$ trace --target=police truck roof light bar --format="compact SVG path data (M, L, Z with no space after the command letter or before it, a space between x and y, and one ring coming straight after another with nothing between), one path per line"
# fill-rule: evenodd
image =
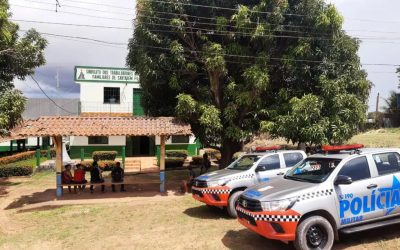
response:
M280 149L282 147L278 146L271 146L269 147L256 147L255 151L258 152L262 152L271 151L275 150L275 151Z
M322 151L328 152L333 151L350 150L357 150L365 147L364 146L363 144L352 144L350 145L342 145L338 146L330 145L323 145L322 147Z

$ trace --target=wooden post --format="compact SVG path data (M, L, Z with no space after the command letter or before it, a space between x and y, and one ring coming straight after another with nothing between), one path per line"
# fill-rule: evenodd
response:
M160 192L165 192L165 141L166 137L163 135L159 138L161 139L160 146Z
M56 151L56 162L55 160L56 166L56 195L57 197L61 197L63 193L62 182L62 173L63 163L62 159L63 159L62 140L62 136L54 136L53 139Z
M10 152L12 155L13 151L13 140L11 140L10 143Z

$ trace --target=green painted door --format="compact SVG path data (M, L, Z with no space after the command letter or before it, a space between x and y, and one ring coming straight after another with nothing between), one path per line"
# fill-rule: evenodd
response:
M140 89L134 89L133 92L133 116L144 116L145 114L144 110L142 106L142 99L143 91Z

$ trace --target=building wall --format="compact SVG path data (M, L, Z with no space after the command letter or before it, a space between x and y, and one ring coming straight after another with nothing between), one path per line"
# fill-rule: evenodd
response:
M89 83L85 82L86 83L79 83L81 86L80 98L81 106L81 113L88 112L123 113L133 113L133 91L140 88L140 84L132 84L112 83L90 82ZM120 88L120 104L104 104L104 87L116 87Z
M64 116L77 115L78 113L79 99L54 98L54 101L60 106L65 110L63 110L54 105L55 104L46 98L28 98L25 110L21 116L25 119L36 119L42 116Z
M33 149L37 147L37 137L29 137L26 142L25 147L28 149ZM10 151L10 141L6 142L4 142L0 143L0 152L5 152ZM15 140L13 143L13 151L16 150L17 150L17 144ZM41 137L39 139L39 146L41 147L43 143L41 142L43 141ZM52 143L50 138L50 144Z

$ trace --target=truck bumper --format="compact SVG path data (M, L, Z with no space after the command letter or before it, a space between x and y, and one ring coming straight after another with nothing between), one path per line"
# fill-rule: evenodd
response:
M219 186L217 187L212 187L204 188L192 187L192 194L193 198L204 203L208 205L221 207L223 206L227 206L229 197L231 190L229 187L223 186Z
M296 229L301 216L294 210L270 212L253 212L245 209L240 206L237 206L238 217L238 221L243 225L249 229L266 238L275 240L288 241L295 241Z

